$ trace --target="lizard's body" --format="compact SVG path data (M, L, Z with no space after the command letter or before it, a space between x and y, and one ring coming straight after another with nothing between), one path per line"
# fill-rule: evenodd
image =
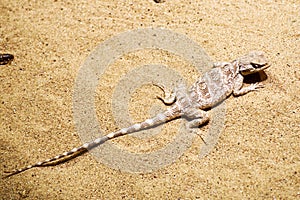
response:
M165 92L165 97L161 98L165 104L171 104L170 108L154 117L143 122L135 124L127 128L124 128L118 131L110 133L107 135L90 142L47 160L13 171L5 177L11 176L35 167L45 166L51 163L73 155L79 152L91 149L111 139L124 135L139 131L146 128L163 123L182 116L190 119L189 125L192 127L196 127L206 123L209 119L207 112L205 110L214 106L224 100L233 93L236 96L242 95L262 87L262 84L254 83L247 87L242 87L243 83L244 75L252 74L265 69L269 67L267 61L262 52L254 51L238 59L231 62L221 62L215 63L213 69L206 73L195 82L187 92L183 84L176 88L174 92L170 92L162 86L158 86Z

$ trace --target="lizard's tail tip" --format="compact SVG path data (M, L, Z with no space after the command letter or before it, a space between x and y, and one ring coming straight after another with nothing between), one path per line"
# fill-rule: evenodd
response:
M26 170L13 170L11 171L4 171L5 174L7 174L3 176L2 179L5 179L17 174L21 173L22 172Z
M9 178L9 177L14 175L18 173L17 171L4 171L4 173L7 174L1 177L3 179Z

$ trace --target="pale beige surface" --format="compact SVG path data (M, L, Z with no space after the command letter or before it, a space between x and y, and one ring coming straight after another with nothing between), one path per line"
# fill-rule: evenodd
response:
M0 53L11 53L15 55L13 64L0 67L1 100L0 107L1 158L0 173L4 176L4 171L30 164L56 155L81 144L79 137L76 133L72 112L72 99L74 82L81 64L97 45L113 36L125 31L147 27L163 27L188 36L200 44L214 60L231 60L253 49L265 51L273 66L266 71L268 78L264 83L266 87L257 92L238 98L230 97L226 102L227 111L225 126L217 145L212 153L200 161L197 156L201 140L195 140L191 148L178 160L173 164L156 172L144 174L134 174L117 171L97 162L89 153L57 166L29 170L23 173L1 181L1 199L159 199L223 199L227 198L244 199L293 199L300 198L300 165L299 161L300 123L299 95L300 91L300 41L300 1L292 1L283 4L276 1L247 1L240 3L234 1L223 3L216 1L188 1L168 0L164 3L157 4L149 0L131 2L124 1L19 1L2 0L0 4ZM116 129L111 113L110 106L111 88L116 82L115 78L124 72L123 65L130 64L134 67L141 63L138 56L144 55L137 52L137 56L127 55L112 65L112 77L107 76L100 85L111 84L97 91L97 113L104 130L111 131ZM148 117L147 104L157 102L153 93L160 91L146 86L142 93L132 97L131 114L138 121ZM158 61L164 59L173 64L176 69L180 69L180 58L165 57L164 53L154 58ZM187 70L185 75L191 82L196 78L192 71ZM173 134L172 127L177 121L166 127L166 134ZM130 148L125 139L120 139L120 143ZM164 145L154 139L151 142L158 142L154 149ZM150 144L142 150L152 150ZM140 64L147 64L148 58ZM205 131L207 127L202 127L200 131Z

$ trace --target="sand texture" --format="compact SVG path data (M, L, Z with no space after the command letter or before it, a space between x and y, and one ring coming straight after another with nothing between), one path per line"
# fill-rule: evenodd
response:
M81 145L82 141L77 132L73 113L74 87L77 76L83 63L98 45L123 32L150 27L156 28L160 27L186 36L201 46L213 61L230 61L252 50L264 51L272 66L266 70L262 89L237 98L231 96L226 101L226 114L224 125L217 144L209 155L201 159L197 156L203 143L200 137L195 137L192 143L182 156L173 163L150 173L132 173L114 169L98 161L92 154L88 153L58 165L33 169L0 181L0 199L300 199L300 193L300 14L300 0L283 1L266 0L258 1L190 1L168 0L158 4L152 0L128 1L113 1L109 0L95 1L62 1L58 0L32 1L22 1L0 0L0 53L11 53L16 57L12 63L0 66L0 138L1 154L0 175L4 177L6 171L25 166L54 156ZM113 92L121 78L138 67L153 63L161 64L177 71L191 84L199 75L184 58L162 50L141 49L121 56L113 62L99 79L99 83L95 92L95 103L97 118L103 131L107 134L120 128L114 117L112 106ZM112 141L119 147L135 153L148 153L162 148L172 140L182 119L178 119L163 126L160 133L145 139L139 139L128 136ZM159 89L145 84L133 92L128 103L129 112L132 121L141 121L153 115L157 110L151 110L154 104L163 109L167 107L155 97L162 94ZM198 132L205 135L210 123L199 128Z

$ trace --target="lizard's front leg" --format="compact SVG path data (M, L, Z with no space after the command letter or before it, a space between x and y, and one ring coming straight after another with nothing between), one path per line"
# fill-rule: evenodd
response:
M236 96L240 96L248 93L252 91L256 91L260 88L262 88L264 87L263 84L259 83L250 84L250 85L246 87L241 87L243 86L243 82L244 78L241 74L238 74L235 78L234 82L233 91L233 95Z
M173 104L176 100L176 93L174 91L167 88L163 85L161 84L157 84L153 83L153 85L159 88L163 91L164 95L163 97L159 96L156 97L161 100L162 100L164 104L169 105Z

